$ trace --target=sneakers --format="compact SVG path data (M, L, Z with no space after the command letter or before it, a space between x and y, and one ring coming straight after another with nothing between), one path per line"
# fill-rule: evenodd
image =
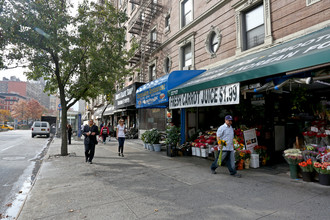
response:
M89 163L89 164L93 164L91 160Z
M120 156L124 157L124 154L123 154Z
M237 174L231 175L234 177L241 178L241 174L235 173Z
M121 156L120 152L119 154L118 152L118 156Z
M211 174L216 174L216 171L215 170L211 170Z

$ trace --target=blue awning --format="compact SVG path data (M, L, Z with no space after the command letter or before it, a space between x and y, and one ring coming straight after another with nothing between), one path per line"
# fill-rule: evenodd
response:
M166 108L168 105L168 90L172 89L185 82L197 76L206 70L177 70L179 71L174 71L169 74L163 76L138 88L136 92L136 108Z

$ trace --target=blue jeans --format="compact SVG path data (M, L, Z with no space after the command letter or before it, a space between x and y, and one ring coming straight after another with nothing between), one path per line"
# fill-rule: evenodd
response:
M235 151L223 151L221 161L225 161L223 160L227 159L226 164L229 171L231 175L235 175L237 172L235 168ZM214 169L218 168L218 156L216 156L216 157L210 168L212 169L210 170L216 170Z
M125 139L124 137L118 137L118 144L119 142L118 152L123 154L124 143Z

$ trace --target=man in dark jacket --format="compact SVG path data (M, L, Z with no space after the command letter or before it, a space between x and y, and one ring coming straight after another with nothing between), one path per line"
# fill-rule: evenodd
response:
M99 134L98 129L99 128L95 125L94 124L93 119L89 120L89 124L85 126L83 130L83 134L85 137L84 142L85 148L85 152L86 162L89 162L91 165L94 156L95 150L95 146L97 143L97 137L95 137Z

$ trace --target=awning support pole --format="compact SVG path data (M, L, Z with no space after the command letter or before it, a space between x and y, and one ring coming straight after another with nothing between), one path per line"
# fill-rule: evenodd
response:
M181 129L180 131L181 135L181 139L180 143L181 145L185 143L186 139L185 141L185 119L186 117L185 110L186 109L182 108L180 110L180 115Z

